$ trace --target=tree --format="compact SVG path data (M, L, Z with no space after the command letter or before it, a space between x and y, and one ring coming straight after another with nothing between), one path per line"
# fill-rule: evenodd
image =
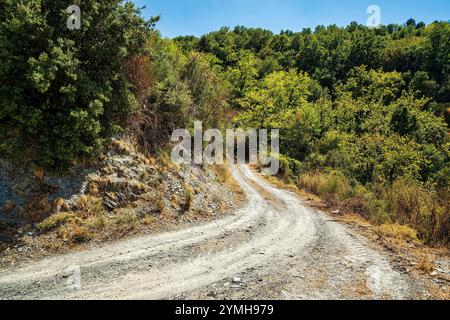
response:
M426 41L425 46L427 54L427 69L432 78L437 80L437 82L441 85L449 79L450 71L450 43L448 39L450 38L450 23L441 22L435 23L427 27L426 32Z
M381 70L374 70L372 69L368 70L366 66L355 67L349 74L347 82L338 89L342 91L351 92L354 99L358 99L360 98L368 102L379 102L385 105L389 104L400 97L402 91L405 87L405 82L399 72L384 72Z
M225 109L227 106L228 91L224 80L220 78L218 71L213 68L205 55L197 52L192 51L189 55L187 63L182 72L181 77L188 86L192 96L192 106L189 113L192 119L201 120L205 126L216 127L220 126L220 121L223 117Z
M394 221L401 215L389 205L393 194L402 198L399 204L407 209L401 214L421 214L420 219L408 219L429 239L442 239L448 224L449 146L448 126L450 117L448 109L450 99L449 56L449 23L437 22L427 26L410 18L406 24L382 26L375 31L355 22L346 27L322 26L297 32L282 32L276 35L267 30L238 27L233 30L223 29L200 38L199 50L216 56L232 91L231 100L235 115L235 125L245 128L280 128L280 174L291 184L304 170L321 171L311 183L335 185L339 181L347 181L349 185L342 196L348 205L353 206L377 222ZM428 191L419 194L429 201L417 211L411 210L407 201L415 198L425 185ZM184 42L196 42L190 38Z
M116 0L112 1L92 0L74 2L82 7L81 30L69 30L65 24L68 18L66 1L50 0L2 0L0 14L0 81L2 85L0 89L0 137L5 140L11 152L22 154L26 152L30 156L47 165L66 163L81 154L89 155L98 149L102 141L116 131L120 118L135 108L135 100L130 90L130 86L122 72L123 63L132 56L142 54L145 50L148 33L157 19L145 21L133 4Z
M223 65L228 67L233 65L237 60L237 53L236 40L234 34L226 27L222 27L219 31L208 34L201 37L199 41L198 47L201 52L210 53L214 54L220 61Z
M414 76L409 85L411 91L416 92L418 92L423 95L431 98L436 97L437 93L439 90L439 86L436 82L436 81L432 79L431 80L426 71L418 71Z
M416 27L416 21L413 19L411 18L407 20L406 24L407 26Z
M264 78L261 84L248 91L240 101L243 112L237 119L238 124L244 127L257 128L288 128L295 118L296 113L304 104L308 103L308 100L311 95L311 89L315 83L309 76L303 73L299 73L294 70L288 72L282 71L273 73Z
M417 120L415 116L411 115L407 107L402 107L394 112L391 120L391 124L393 131L403 136L410 134L417 130Z
M231 89L231 100L232 106L237 107L238 105L238 100L244 97L247 92L255 87L259 72L259 68L261 61L250 51L245 50L241 50L236 54L240 57L234 67L230 67L225 71L224 76L230 85Z

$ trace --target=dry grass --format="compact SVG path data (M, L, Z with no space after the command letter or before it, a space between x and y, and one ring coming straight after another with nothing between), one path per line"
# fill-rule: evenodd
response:
M263 176L265 179L273 185L279 188L286 189L293 192L306 199L309 201L314 201L314 203L318 204L323 202L320 198L313 194L305 190L300 188L296 185L291 183L287 183L283 180L277 177L273 176Z
M139 221L136 214L135 210L131 208L123 208L125 209L120 209L116 211L117 216L114 218L114 222L116 226L117 226L119 231L123 232L136 230L137 229L139 225Z
M33 171L35 177L39 180L43 180L44 176L45 173L43 168L41 167L35 167Z
M396 223L386 223L379 226L374 225L372 219L365 219L361 215L346 213L345 210L353 205L357 208L356 204L360 203L365 210L362 212L375 213L374 208L380 204L374 205L374 201L386 201L382 199L376 199L375 195L368 190L362 187L354 191L340 208L344 209L336 220L344 223L348 223L362 234L373 241L395 253L396 258L392 263L408 270L410 263L414 262L414 268L425 277L428 289L432 296L441 299L448 300L449 293L444 286L436 285L433 281L429 281L429 275L436 270L435 258L440 257L448 257L449 254L448 247L443 246L430 248L422 244L418 237L418 232L414 228ZM411 200L413 204L421 203L412 197L406 196L399 198L398 204L400 208L408 208L407 204L401 204L406 200ZM266 178L277 186L287 188L287 186L279 179L272 177ZM314 198L312 195L298 188L297 193L305 198ZM413 188L407 187L414 194L423 196L422 192L418 192ZM445 225L437 219L435 221L441 225L440 230L445 230ZM404 211L406 213L413 208L417 208L420 206L413 206L409 205L409 209ZM397 185L397 191L402 193L402 188ZM320 201L320 198L315 198L313 203ZM364 288L361 286L361 294L364 295ZM351 200L351 205L347 202Z
M85 224L89 226L90 229L94 229L96 231L101 231L99 232L105 231L110 229L112 224L111 219L105 215L106 214L101 213L85 221Z
M298 178L298 183L299 187L304 189L309 192L314 194L319 195L323 185L326 183L324 175L317 173L306 173Z
M100 191L98 184L94 183L95 182L90 182L89 185L89 194L93 195L93 196L97 195Z
M238 195L239 200L242 200L244 193L240 186L235 180L233 177L227 164L216 164L212 166L212 169L217 178L218 182L227 186L237 195Z
M63 212L52 215L41 222L37 225L40 231L46 231L51 230L60 226L66 223L75 221L77 219L77 215L73 213Z
M154 209L154 212L163 213L167 210L167 207L163 196L161 192L162 191L156 190L151 193L147 193L141 196L142 200L148 203L149 204L151 204Z
M33 199L26 203L27 204L20 209L20 215L22 218L32 222L39 222L48 217L53 213L54 213L53 208L54 208L53 203L49 201L47 197Z
M152 215L146 215L142 220L142 224L146 226L150 226L158 224L160 220L156 217Z
M77 243L85 242L101 236L103 232L108 232L112 234L117 233L122 233L134 230L139 226L139 222L134 210L129 208L116 210L113 217L110 217L104 207L100 198L89 196L82 196L76 201L74 212L62 212L54 214L50 216L38 224L38 228L43 232L50 231L58 228L58 234L59 238L66 242Z
M171 201L171 205L173 209L178 209L179 207L180 202L179 198L177 194L173 194L172 197Z
M89 241L92 237L91 233L87 227L74 222L70 222L59 229L59 236L63 241L72 243L76 244L77 243L81 243Z
M435 266L434 262L430 259L429 255L425 254L419 261L416 266L416 269L423 272L428 273L429 273L435 270Z
M134 151L130 143L127 141L120 139L113 139L111 142L111 148L115 149L114 150L120 154L128 155L133 153Z
M297 183L300 188L318 196L330 206L339 208L344 212L359 214L373 223L381 226L379 232L392 237L405 237L413 242L418 238L432 245L438 244L449 245L450 223L450 215L448 205L445 205L445 201L432 190L426 190L413 181L405 179L399 179L391 185L379 185L369 189L359 185L352 186L343 175L332 173L310 172L300 176Z
M422 240L428 243L433 239L441 241L448 236L448 226L450 222L448 218L448 213L444 210L439 213L437 200L432 205L430 195L416 186L409 185L405 188L401 183L395 184L392 188L388 189L381 199L377 198L374 193L361 186L352 189L347 182L341 183L336 180L336 176L322 173L308 173L299 177L298 182L299 188L286 184L280 179L273 177L265 177L268 181L279 187L288 189L297 193L301 196L316 203L320 203L322 198L326 202L329 208L336 207L341 209L340 215L343 222L349 222L347 217L353 217L352 221L361 226L370 224L373 231L381 238L393 239L398 242L409 242L418 243ZM390 206L385 209L387 201L391 201ZM334 197L325 195L335 193ZM389 221L400 221L395 224ZM388 194L390 194L390 199L386 200ZM357 217L361 217L362 221L358 221ZM399 219L405 216L409 219Z
M351 187L348 181L343 176L339 176L335 174L326 174L318 172L316 173L307 173L303 175L298 178L297 183L299 187L305 189L305 190L314 194L320 196L329 203L333 205L337 204L341 201L347 199L351 191Z
M388 211L391 217L403 224L408 224L417 229L420 238L431 244L438 244L449 245L450 223L450 215L448 206L442 198L432 190L426 191L412 181L406 180L397 180L391 188L387 189L383 197L387 204Z
M192 207L193 199L193 193L192 188L185 184L183 185L184 195L183 200L180 204L180 208L185 212L189 211Z
M408 226L396 224L384 224L376 228L376 233L381 236L386 237L394 238L412 242L419 242L419 240L417 236L417 231L413 229Z
M349 223L353 223L357 225L365 227L369 227L373 226L372 224L361 216L356 214L348 214L346 213L342 215L342 221Z
M199 198L209 191L205 185L212 175L205 174L203 179L199 179L195 171L189 178L177 173L168 153L162 153L158 159L146 157L138 153L130 143L114 138L108 151L113 157L124 157L132 163L149 165L134 172L132 167L107 161L94 174L87 176L86 194L72 197L71 201L65 202L62 197L50 202L46 193L27 200L26 204L20 207L18 212L27 220L36 226L36 235L32 240L34 245L39 243L45 251L62 252L77 245L91 241L100 242L113 240L142 231L156 230L183 222L196 219L196 194ZM216 169L218 179L232 186L234 181L226 166ZM171 195L165 182L165 178L182 184L182 192L177 196ZM35 176L44 179L44 172L37 170ZM3 209L10 210L14 208L13 204L7 204ZM176 204L174 210L170 206L171 196ZM198 218L211 218L203 212ZM40 186L46 186L44 182L34 181ZM214 192L210 194L209 202L213 201ZM203 206L204 199L199 199L199 206ZM217 186L217 181L212 183L214 190ZM219 206L217 212L221 212L223 208ZM215 199L217 205L221 199ZM236 183L236 190L241 190Z
M157 162L160 166L160 168L164 171L177 171L180 169L179 165L173 162L169 153L169 151L161 150L161 151L158 156L157 161Z
M231 179L231 174L227 165L223 164L214 164L212 167L213 170L219 182L225 184L229 182L232 178Z
M105 208L104 208L102 199L97 197L91 196L82 196L80 197L79 197L74 207L78 213L78 215L84 218L89 218L105 214Z
M60 197L56 199L55 199L53 203L53 212L58 213L61 209L62 208L66 208L66 204L64 199Z

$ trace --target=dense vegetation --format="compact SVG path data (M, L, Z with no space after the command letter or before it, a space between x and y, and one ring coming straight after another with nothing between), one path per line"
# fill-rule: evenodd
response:
M82 26L80 30L69 30L66 23L69 16L66 12L67 1L27 0L0 0L0 128L1 146L10 154L25 150L28 157L36 158L44 164L51 165L69 161L81 153L90 154L102 144L103 140L117 130L119 118L137 108L134 96L130 92L128 82L121 71L123 62L132 57L143 53L149 33L154 21L146 21L139 16L139 11L131 4L122 5L120 1L83 1ZM73 3L80 4L80 0Z
M144 152L155 152L168 141L173 129L188 126L195 120L202 120L206 126L222 127L233 122L237 128L281 128L281 164L280 177L321 196L331 204L361 214L375 223L402 223L417 229L421 238L431 243L450 243L450 197L450 142L448 132L450 121L450 23L438 22L428 25L410 20L404 25L389 25L377 30L353 23L347 27L323 26L298 32L284 31L277 35L267 30L238 27L233 30L224 28L198 38L190 36L164 40L154 28L157 17L146 21L132 4L119 1L88 0L82 2L82 30L67 30L66 1L50 0L0 0L0 151L5 155L49 166L60 166L82 157L95 155L110 137L120 131L132 133Z
M276 34L266 30L238 27L233 30L225 28L201 37L180 37L174 40L187 52L193 50L213 55L230 87L230 105L238 114L235 118L236 125L246 128L281 128L282 169L280 173L284 179L323 197L332 205L356 212L377 223L402 223L416 228L420 236L427 241L449 243L450 231L449 199L450 183L450 142L448 133L450 100L450 23L436 22L427 26L411 19L404 25L389 25L377 30L353 23L346 28L318 26L314 31L306 29L298 33L287 31Z

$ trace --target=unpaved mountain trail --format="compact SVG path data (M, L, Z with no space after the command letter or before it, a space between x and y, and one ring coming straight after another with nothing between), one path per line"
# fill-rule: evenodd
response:
M272 186L247 166L233 166L231 170L236 180L244 190L247 200L243 208L219 220L180 230L154 235L149 235L104 245L98 248L49 258L16 268L5 270L0 273L0 299L226 299L426 299L430 295L421 283L407 274L395 270L384 253L372 247L363 237L356 234L345 226L333 221L325 214L310 208L295 194ZM68 273L68 268L81 271L78 284L77 273Z

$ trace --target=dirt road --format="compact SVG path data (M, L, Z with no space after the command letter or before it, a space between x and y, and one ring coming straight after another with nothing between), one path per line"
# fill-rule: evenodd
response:
M428 293L419 282L409 276L393 269L384 253L374 249L363 238L339 223L331 221L328 216L310 208L293 193L273 187L247 167L232 167L233 174L247 196L246 205L238 211L220 220L189 228L157 235L145 236L106 245L91 250L53 257L15 269L6 270L0 273L0 298L7 299L234 299L385 299L428 298Z

